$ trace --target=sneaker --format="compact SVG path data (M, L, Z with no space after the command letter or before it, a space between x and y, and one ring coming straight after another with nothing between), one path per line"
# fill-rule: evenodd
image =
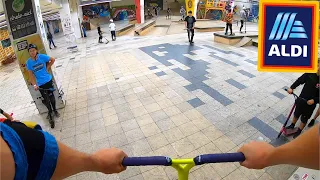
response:
M294 133L293 138L295 139L296 138L301 134L302 130L298 129L296 133Z
M308 127L312 127L314 125L315 121L315 119L312 119L308 125Z
M54 114L57 118L61 116L60 115L58 111L54 111Z
M286 129L294 129L294 124L292 124L288 126L287 125Z

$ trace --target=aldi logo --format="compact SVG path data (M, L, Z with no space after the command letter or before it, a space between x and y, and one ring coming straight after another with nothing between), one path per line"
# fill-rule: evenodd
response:
M300 2L292 1L287 1L283 2L275 1L268 1L260 0L259 29L258 71L281 72L316 72L318 69L318 11L319 7L318 2L298 1Z

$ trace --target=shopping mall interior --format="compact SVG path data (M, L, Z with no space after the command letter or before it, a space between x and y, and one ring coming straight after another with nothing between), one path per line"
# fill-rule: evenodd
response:
M22 122L33 122L39 125L62 143L78 151L90 154L104 148L114 147L123 150L129 157L140 156L165 156L173 158L193 158L201 154L224 153L233 153L238 151L240 147L252 141L262 141L278 146L294 141L293 136L278 135L290 113L295 101L294 96L284 90L292 85L303 73L262 72L257 69L258 61L259 27L259 1L235 0L226 1L198 0L109 0L16 0L9 5L12 0L3 0L0 5L0 108ZM248 169L237 162L205 164L192 168L189 173L189 179L200 180L263 180L306 179L320 179L319 172L294 165L284 164L266 167L258 170ZM47 117L48 111L44 97L39 91L35 91L26 67L29 57L28 44L35 44L39 52L55 59L50 71L54 81L53 93L56 99L59 117ZM115 180L171 180L178 179L178 174L173 167L161 166L128 166L126 170L118 174L105 174L98 172L81 172L65 179L72 180L92 180L96 179ZM189 10L195 18L193 43L188 42L188 30L184 21ZM233 12L231 35L225 34L226 23L224 19L229 6ZM246 17L244 23L240 12L245 12ZM304 86L300 86L295 91L298 95ZM300 136L311 128L305 127ZM116 28L111 30L111 19ZM114 29L116 38L110 35ZM316 109L311 118L317 113Z

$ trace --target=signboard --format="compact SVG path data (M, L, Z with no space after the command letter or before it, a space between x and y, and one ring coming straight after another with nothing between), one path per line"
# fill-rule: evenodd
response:
M304 72L313 73L318 70L318 21L319 3L311 1L301 1L297 2L293 1L260 1L259 28L258 66L258 71L281 72Z
M62 18L61 23L62 21L62 26L64 35L70 34L73 33L72 26L71 18L70 17L70 13L68 17L68 15L63 17Z
M17 42L16 47L17 45L17 50L20 51L24 50L28 48L28 41L26 40L24 40L20 42Z
M5 6L7 13L7 17L13 38L13 39L17 39L25 36L33 34L37 32L37 28L32 5L32 0L5 0Z

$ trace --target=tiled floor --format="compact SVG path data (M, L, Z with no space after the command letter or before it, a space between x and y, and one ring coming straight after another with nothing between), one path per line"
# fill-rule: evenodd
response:
M78 42L79 51L75 53L68 52L63 38L57 39L58 49L52 51L51 55L57 58L56 65L57 78L61 81L65 92L66 106L61 112L61 118L57 119L56 128L51 130L43 115L39 115L34 105L30 103L31 99L20 72L16 64L0 68L1 86L0 84L1 99L0 106L4 109L15 114L16 119L36 121L65 144L78 150L90 153L102 148L115 147L122 149L130 156L164 155L172 157L193 157L200 154L227 152L235 152L243 144L252 140L262 139L268 142L275 138L283 119L287 114L293 103L293 98L282 91L283 86L288 86L300 75L289 73L261 73L257 71L256 63L257 59L257 52L251 48L240 48L214 43L212 33L196 33L194 46L190 46L187 42L186 34L177 34L159 37L137 37L123 36L108 44L97 44L96 31L88 32L88 38ZM227 179L277 179L281 180L289 177L297 167L283 165L261 170L251 170L240 167L238 163L227 163L206 165L194 168L190 174L190 179ZM126 179L130 180L177 179L177 174L169 167L129 167L126 171L117 175L106 175L86 172L74 176L68 179Z

